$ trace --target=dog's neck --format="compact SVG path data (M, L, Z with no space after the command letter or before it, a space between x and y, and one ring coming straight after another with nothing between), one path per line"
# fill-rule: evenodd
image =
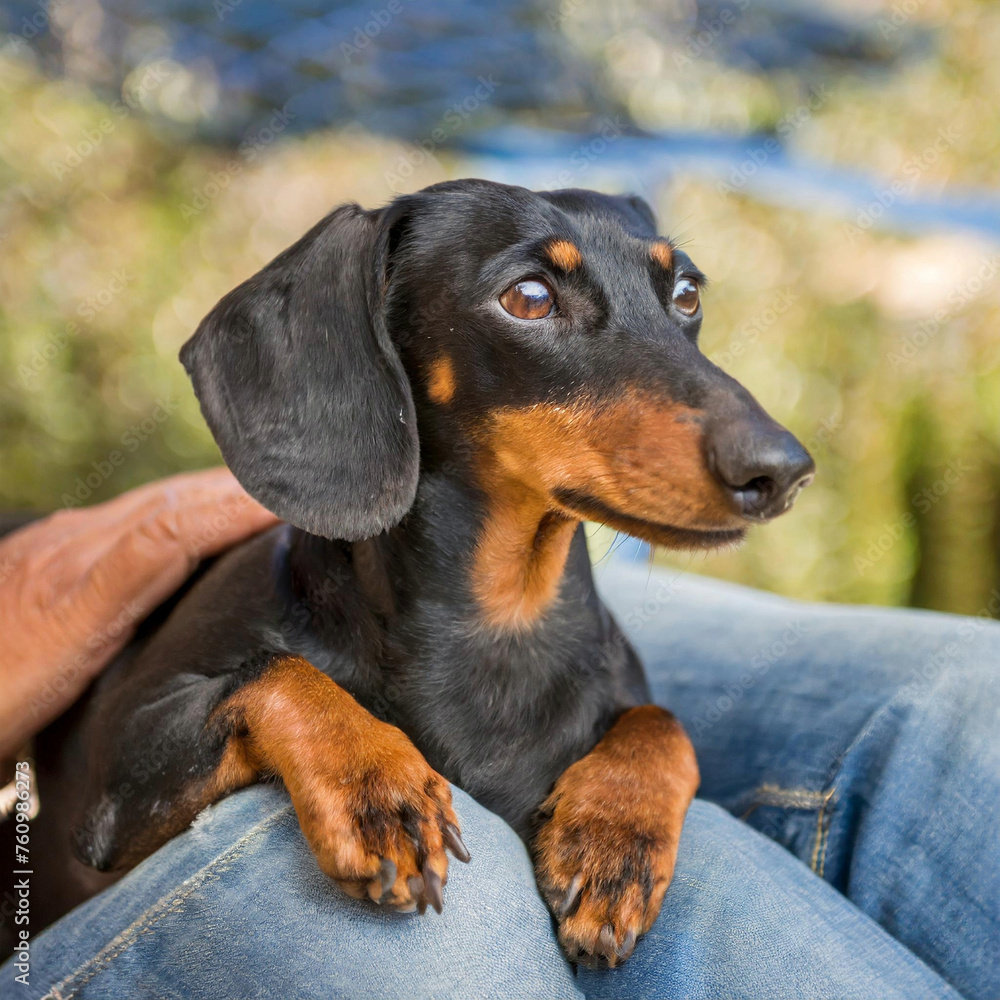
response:
M493 484L483 512L478 536L468 571L470 590L488 627L504 631L528 632L558 597L572 540L579 522L553 510L544 497L531 493L512 481L498 481Z
M393 546L414 575L412 582L420 589L433 588L444 600L469 607L486 628L508 632L528 632L558 597L573 537L579 522L553 512L544 499L512 481L494 480L487 491L469 484L467 476L436 472L422 477L413 509L400 527L390 534Z
M453 609L455 617L500 633L527 636L560 597L567 576L581 577L575 595L592 593L593 585L586 560L569 558L579 522L552 511L546 501L513 482L493 482L489 493L470 485L464 476L435 472L422 475L414 505L402 524L383 535L349 546L354 575L370 608L384 619L405 613L415 598ZM325 562L326 545L343 548L343 543L315 542L309 560L314 567Z

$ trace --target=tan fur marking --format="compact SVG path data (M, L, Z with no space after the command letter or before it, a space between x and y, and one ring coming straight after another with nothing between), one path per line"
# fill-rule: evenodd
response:
M657 530L657 525L713 531L741 528L743 522L732 512L723 489L706 466L702 450L701 413L687 407L633 396L601 406L586 400L567 405L540 404L525 408L504 408L494 411L484 434L481 480L491 505L476 549L472 585L488 624L517 631L529 626L556 598L574 527L587 514L560 504L553 494L563 488L580 492L627 516L649 524L643 536L655 544L678 544L667 530ZM610 525L638 534L635 524L607 520ZM539 531L547 517L550 526Z
M667 241L658 241L651 244L649 252L652 260L664 269L669 269L672 262L672 247Z
M454 397L456 385L454 367L450 359L445 355L432 362L429 372L427 393L432 402L441 405L446 405L451 402Z
M513 481L495 484L494 499L477 546L473 585L475 593L489 625L515 631L526 629L543 614L556 598L574 532L580 519L549 510L544 497L532 493Z
M551 262L557 267L567 272L574 270L582 264L582 256L578 248L570 241L563 239L555 239L546 247L546 254Z

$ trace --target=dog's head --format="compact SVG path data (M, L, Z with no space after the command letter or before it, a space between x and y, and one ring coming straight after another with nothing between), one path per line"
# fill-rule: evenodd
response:
M698 351L703 277L685 253L657 235L653 213L643 201L574 190L539 193L484 181L468 180L437 185L371 212L352 205L337 209L265 268L222 299L181 352L208 422L229 466L251 495L284 519L318 535L349 540L365 539L398 523L413 504L420 469L456 467L474 476L485 491L506 482L560 516L601 521L651 542L672 546L703 547L739 540L750 523L765 521L785 511L813 474L813 461L795 438L772 420L746 390Z

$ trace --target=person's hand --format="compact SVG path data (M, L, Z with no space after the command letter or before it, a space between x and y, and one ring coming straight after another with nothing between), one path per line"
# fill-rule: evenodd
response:
M100 505L58 512L0 539L0 758L8 756L69 706L130 639L140 622L183 583L203 557L213 555L277 522L276 518L245 494L228 470L221 468L174 477L139 488Z

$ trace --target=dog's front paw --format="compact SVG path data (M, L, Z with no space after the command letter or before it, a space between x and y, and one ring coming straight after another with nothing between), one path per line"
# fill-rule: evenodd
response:
M295 769L298 787L290 787L300 824L322 870L352 897L370 899L404 912L416 909L423 913L428 904L441 913L448 866L446 847L463 862L470 859L462 840L448 782L432 769L406 735L398 728L371 718L370 730L347 745L327 746L323 755Z
M659 803L644 800L641 791L610 771L601 760L588 755L565 771L539 810L533 848L538 884L557 921L559 940L571 961L595 967L616 965L630 956L638 938L652 927L674 869L680 825L668 809L658 809Z

